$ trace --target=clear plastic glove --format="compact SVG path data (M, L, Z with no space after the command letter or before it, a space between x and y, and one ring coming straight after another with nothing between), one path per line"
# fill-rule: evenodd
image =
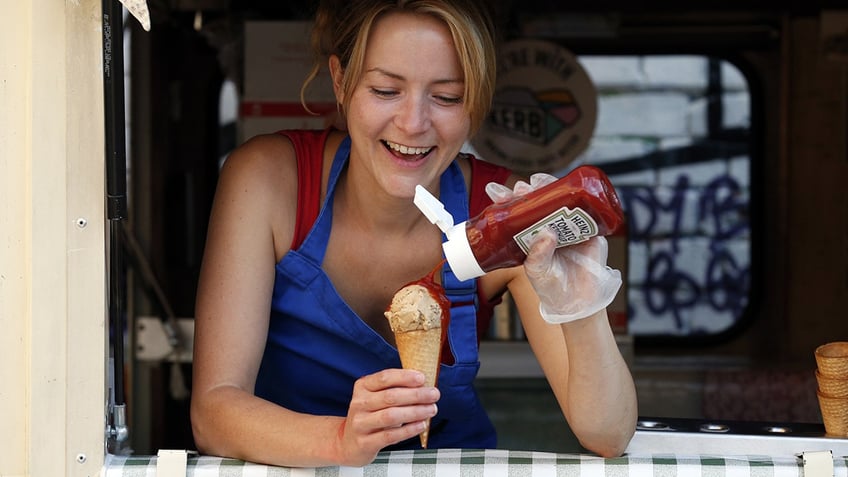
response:
M570 322L590 316L607 307L612 301L620 288L622 280L620 272L607 266L608 245L605 237L594 237L586 242L557 249L555 233L547 229L538 234L524 263L525 271L540 300L540 312L545 321L556 324ZM502 203L556 181L556 177L542 172L531 176L530 183L519 181L512 190L500 184L488 183L485 191L495 203Z
M545 321L556 324L569 322L590 316L607 307L614 299L622 283L620 272L607 266L608 245L605 237L594 237L582 243L556 249L556 238L553 232L547 229L537 236L524 263L525 271L540 300L540 312Z

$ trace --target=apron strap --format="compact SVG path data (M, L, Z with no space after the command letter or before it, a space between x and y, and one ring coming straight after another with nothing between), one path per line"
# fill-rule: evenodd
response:
M338 180L348 161L350 150L350 137L346 136L339 146L334 156L327 187L327 194L318 217L311 232L307 236L298 250L300 254L310 259L320 268L323 261L331 229L330 224L323 224L327 220L332 221L332 207L335 189Z
M476 279L460 281L453 272L446 261L442 268L441 279L446 294L451 302L451 316L448 337L456 363L478 363L477 326L477 312L478 306L477 283ZM454 160L442 176L440 184L440 198L446 209L453 217L456 224L469 219L469 206L464 177L458 163ZM443 233L443 241L447 240Z

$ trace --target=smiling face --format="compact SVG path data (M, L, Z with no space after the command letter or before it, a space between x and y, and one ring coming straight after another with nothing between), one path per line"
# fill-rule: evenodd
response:
M424 14L395 12L386 14L375 22L368 38L368 47L364 60L362 77L353 90L346 109L348 131L351 137L351 169L365 170L385 193L398 197L411 198L416 184L421 184L432 190L437 186L439 177L456 155L470 133L471 119L463 104L464 80L462 70L447 26L435 17Z

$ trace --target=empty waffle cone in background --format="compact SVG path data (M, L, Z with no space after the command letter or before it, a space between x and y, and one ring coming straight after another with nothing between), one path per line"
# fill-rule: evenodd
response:
M848 378L836 378L823 375L817 370L815 373L818 386L819 393L825 396L837 398L848 398Z
M826 434L829 436L842 437L848 437L848 398L838 398L827 396L817 393Z
M828 343L820 346L815 350L815 357L819 373L823 376L833 378L848 379L848 342L841 341Z
M418 330L395 333L395 339L403 369L415 369L425 374L425 386L435 386L439 368L442 329L438 328L426 330ZM428 420L426 428L420 435L422 447L426 448L429 435L430 420Z

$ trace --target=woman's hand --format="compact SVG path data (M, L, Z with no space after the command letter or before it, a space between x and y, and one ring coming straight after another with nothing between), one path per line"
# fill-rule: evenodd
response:
M591 316L605 308L612 302L622 283L620 272L606 265L608 246L605 237L594 237L585 242L561 248L555 250L556 240L553 232L546 229L537 236L524 263L525 271L540 300L540 311L544 320L553 323L564 323Z
M590 316L607 307L613 300L622 282L620 272L606 266L608 247L605 237L594 237L585 242L556 249L556 236L551 230L543 229L534 239L524 265L525 271L540 300L540 311L543 319L551 323L565 323ZM519 180L512 190L498 183L489 183L485 191L495 203L502 203L555 182L557 177L544 173L532 174L529 183Z
M360 466L372 462L378 452L385 447L416 436L425 430L427 419L432 418L437 412L436 402L440 396L438 388L424 386L424 375L418 371L398 369L387 369L358 379L354 384L353 393L347 416L339 428L337 438L338 452L349 465Z

